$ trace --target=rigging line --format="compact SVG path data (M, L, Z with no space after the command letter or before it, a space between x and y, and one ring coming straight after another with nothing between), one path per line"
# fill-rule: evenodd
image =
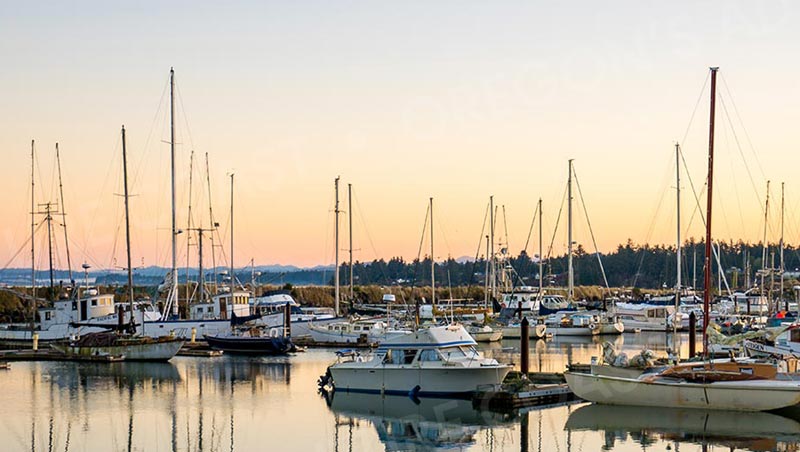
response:
M169 77L167 77L162 92L156 111L151 122L150 127L143 146L144 151L133 169L131 181L131 186L135 185L138 179L138 177L148 159L149 155L150 145L157 121L160 119L160 115L162 111L162 108L169 84Z
M534 213L526 240L524 249L523 250L527 255L527 252L532 233L533 230L536 223L537 215L539 210L539 206L537 202L537 204Z
M658 201L651 217L651 221L645 235L645 243L649 243L656 226L656 218L658 217L667 194L668 181L672 173L672 168L671 163L663 166L669 166L669 170L664 173L661 185L661 195ZM641 272L646 255L645 249L640 247L638 251L639 255L639 260L632 284L633 288L637 285L639 276Z
M710 72L707 72L705 80L697 99L696 103L693 110L686 128L685 133L681 142L685 143L698 108L703 98L704 93L710 77Z
M372 238L366 223L366 219L361 208L359 199L358 198L355 189L351 187L351 193L353 194L354 204L355 210L357 214L357 218L361 221L363 228L376 259L380 259L380 256ZM386 266L380 266L381 273L382 273L384 278L387 282L391 281L386 272Z
M562 197L562 202L561 202L558 214L556 218L555 226L551 240L548 249L546 257L548 261L552 256L552 252L560 221L567 195L567 188L565 183L564 185L564 191Z
M3 267L0 271L4 271L8 269L12 262L18 257L21 252L27 248L30 243L31 238L29 236L23 244L14 254ZM40 223L35 230L37 232L41 228L43 223Z
M489 209L490 205L488 202L486 208L480 236L478 243L474 260L471 263L469 275L469 279L467 283L468 287L472 285L475 272L475 267L477 264L481 249L483 247L484 239L484 234L488 217ZM487 261L489 256L486 256Z
M723 111L728 122L732 134L746 171L754 192L759 203L762 202L760 197L752 174L750 170L745 157L740 143L738 137L734 128L723 97L719 96L720 103ZM761 213L765 212L762 208Z
M440 237L444 239L446 247L448 251L448 256L452 257L453 253L449 243L448 236L448 228L446 223L442 219L440 215L442 208L440 203L435 213L436 216L437 228L440 234Z
M510 241L508 231L505 204L502 205L503 216L503 220L505 239L505 247L508 255L509 254L510 254L511 247L510 246Z
M426 207L426 213L423 228L418 251L417 258L418 261L421 260L421 255L428 224L428 220L430 211L430 207ZM433 259L432 255L430 259Z
M574 166L572 169L582 206L589 230L592 241L595 249L595 253L600 267L601 273L607 289L610 289L604 268L600 254L593 231L589 217L584 197L583 197L580 183L576 172Z
M726 91L731 102L733 110L741 126L746 140L755 159L761 173L762 178L766 179L766 176L760 161L754 145L753 145L748 132L740 115L731 91L728 86L724 74L720 73L722 84Z

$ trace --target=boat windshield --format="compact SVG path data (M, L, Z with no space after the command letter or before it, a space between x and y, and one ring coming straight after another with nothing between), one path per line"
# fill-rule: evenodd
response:
M446 360L469 359L473 359L478 357L478 353L474 346L460 346L456 347L449 347L441 351L442 356Z

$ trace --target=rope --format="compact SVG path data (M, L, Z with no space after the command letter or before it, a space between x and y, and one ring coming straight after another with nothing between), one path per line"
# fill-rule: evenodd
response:
M539 212L539 207L538 203L537 203L531 223L525 244L525 246L523 249L526 253L529 245L530 240L537 217L537 215Z
M575 177L576 185L584 212L589 229L591 238L595 249L595 253L598 260L599 265L603 279L607 289L611 289L610 288L602 262L601 257L596 241L591 224L579 181L574 166L572 170Z

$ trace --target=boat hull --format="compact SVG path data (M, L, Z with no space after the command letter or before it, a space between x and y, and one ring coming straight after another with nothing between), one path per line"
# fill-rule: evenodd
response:
M488 366L478 368L472 367L439 367L431 368L411 366L401 367L380 366L376 367L349 367L342 365L333 365L330 369L336 391L395 395L434 396L468 396L483 388L501 384L512 367L504 365Z
M183 345L185 341L177 340L160 340L152 342L146 342L135 344L125 344L102 346L74 346L67 344L51 344L51 347L70 356L82 357L103 356L122 356L125 360L132 361L168 361L176 355Z
M719 382L703 384L680 382L651 381L567 372L565 377L570 388L578 397L601 404L680 408L693 408L740 411L767 411L790 406L800 403L800 383L766 380L742 382Z
M543 324L534 324L529 326L529 338L536 339L540 339L545 337L547 333L547 327ZM521 338L521 326L509 326L501 328L502 334L502 339L517 339Z
M224 351L225 353L258 355L283 355L292 351L295 348L290 339L282 337L240 337L208 336L208 334L205 338L211 348Z

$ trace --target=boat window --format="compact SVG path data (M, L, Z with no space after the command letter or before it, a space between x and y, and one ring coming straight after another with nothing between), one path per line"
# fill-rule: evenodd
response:
M359 326L354 326L353 329L353 331L360 331L361 329L361 327Z
M403 363L406 364L411 364L413 361L417 353L417 350L404 350L404 354Z
M78 302L74 301L72 303L72 310L75 311L77 310L77 303Z
M795 329L790 331L790 342L800 342L800 329Z
M439 355L436 350L429 349L427 350L423 350L420 352L419 361L422 362L433 362L441 360Z
M45 312L45 320L51 320L52 316L52 313L48 311L49 312Z
M392 362L392 350L387 350L384 356L383 357L382 363L387 364L391 364Z
M92 307L96 307L97 305L97 301L98 300L95 299L91 300L91 305Z

